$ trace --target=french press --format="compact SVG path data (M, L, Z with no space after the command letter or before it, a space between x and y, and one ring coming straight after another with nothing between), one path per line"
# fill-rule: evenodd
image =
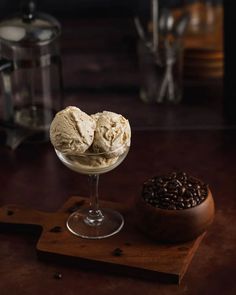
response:
M9 130L14 130L15 140L19 140L17 134L22 138L32 134L42 132L47 134L51 121L55 114L62 106L62 96L63 90L61 62L59 44L59 38L61 31L61 27L57 20L51 16L36 11L36 6L34 1L26 1L22 6L21 12L0 22L0 69L1 75L0 80L2 85L0 93L0 125L4 126L12 140L12 134Z

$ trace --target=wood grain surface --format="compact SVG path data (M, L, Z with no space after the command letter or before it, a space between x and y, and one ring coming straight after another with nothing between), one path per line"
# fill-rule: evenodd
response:
M75 263L81 263L86 262L87 266L99 268L109 271L133 275L146 278L159 280L171 283L180 283L194 254L203 238L204 234L192 241L183 243L173 244L160 244L148 238L138 230L134 221L134 207L112 202L101 202L101 206L117 210L123 214L125 219L125 224L121 232L109 238L98 240L92 240L80 238L75 236L68 231L66 227L66 221L72 209L80 204L81 208L88 205L85 198L71 197L57 213L48 213L22 208L12 205L3 206L0 210L0 223L6 226L21 225L34 225L42 227L42 233L37 244L36 248L41 258L53 259L59 261L62 257L64 261L66 258ZM117 248L119 250L116 254Z

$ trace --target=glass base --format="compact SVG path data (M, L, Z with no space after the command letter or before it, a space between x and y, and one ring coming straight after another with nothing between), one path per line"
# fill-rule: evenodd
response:
M117 212L110 209L102 209L102 214L104 217L102 221L98 224L93 224L89 225L87 221L87 217L89 213L89 209L88 208L84 209L81 209L70 215L68 219L66 224L69 231L75 235L83 238L92 239L100 239L108 237L113 235L119 232L122 228L124 224L124 219L121 214Z
M50 125L53 118L54 113L52 109L49 109L41 105L29 105L31 106L26 106L16 110L15 113L14 120L16 124L20 126L31 130L40 131L49 130Z

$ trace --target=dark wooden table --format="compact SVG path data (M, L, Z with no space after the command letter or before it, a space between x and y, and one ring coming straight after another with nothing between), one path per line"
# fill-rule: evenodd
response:
M214 222L207 234L195 256L180 286L161 284L157 282L151 282L126 276L116 276L111 274L86 270L61 263L44 262L39 260L36 255L35 246L38 236L30 233L5 232L0 234L0 285L1 295L20 294L85 294L120 294L129 290L130 294L200 294L235 294L236 287L235 280L235 266L236 256L235 251L236 239L235 235L236 209L235 195L236 171L235 159L236 141L236 131L216 131L212 130L196 131L145 131L133 131L132 147L128 156L121 166L109 173L102 176L100 184L100 195L102 199L123 202L131 201L139 194L143 181L151 176L177 168L193 174L205 180L210 185L216 204L216 214ZM15 203L46 211L55 211L72 195L80 195L87 196L87 180L85 176L78 175L70 171L59 162L50 144L39 144L37 145L23 145L15 151L10 151L5 148L0 149L1 164L0 169L0 181L1 185L0 204ZM53 277L55 272L60 272L63 276L61 280L57 280Z
M65 59L71 59L71 51L64 46L66 93L65 105L75 104L89 113L104 109L122 113L130 119L132 130L132 147L125 161L113 171L102 176L100 180L100 197L105 200L124 202L130 202L140 193L143 181L152 176L176 169L184 170L202 179L210 185L216 205L216 215L213 223L196 254L180 286L151 281L125 276L90 270L56 261L52 262L41 261L37 258L35 247L38 235L30 232L0 232L0 295L77 294L120 294L129 292L129 294L197 294L236 294L235 274L236 270L236 236L235 232L236 216L236 127L227 123L222 115L222 92L218 82L206 86L200 85L196 88L185 87L185 100L178 106L167 106L145 105L139 100L135 64L128 59L127 67L134 71L125 71L128 78L116 79L113 72L113 79L111 84L96 74L99 69L87 63L85 72L79 72L84 82L75 89L75 80L70 79L69 64ZM13 152L1 144L0 149L0 206L11 203L46 211L55 211L72 195L88 196L87 177L71 172L59 162L50 143L25 143ZM94 58L96 66L101 56L106 56L103 49L98 50ZM63 274L60 280L53 278L56 272ZM91 77L90 85L85 77ZM88 53L87 60L91 60ZM114 64L118 60L113 58ZM119 73L123 72L121 66Z

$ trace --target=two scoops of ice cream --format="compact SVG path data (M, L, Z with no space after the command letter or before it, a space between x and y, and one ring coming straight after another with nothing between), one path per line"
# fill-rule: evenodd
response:
M129 121L121 115L113 112L105 111L90 115L87 114L74 106L70 106L57 113L52 122L50 128L50 136L51 142L56 150L66 156L71 160L79 161L80 165L99 166L105 166L114 164L120 156L126 152L130 145L131 139L131 131Z

